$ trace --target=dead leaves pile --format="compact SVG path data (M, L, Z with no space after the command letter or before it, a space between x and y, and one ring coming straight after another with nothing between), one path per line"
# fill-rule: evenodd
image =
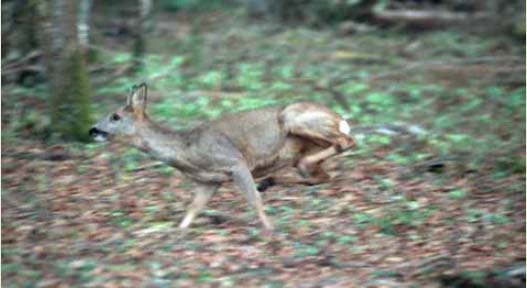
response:
M18 157L24 150L39 155L52 148L33 143L25 143L4 149L2 160L2 234L3 278L13 284L32 283L39 287L66 287L72 285L84 285L90 287L108 287L186 285L220 286L249 285L316 287L398 287L415 283L436 284L438 277L468 270L482 271L524 260L525 242L525 220L524 193L493 193L477 198L477 180L452 179L449 185L437 185L423 177L400 180L398 167L392 163L379 161L374 164L360 159L351 167L335 171L335 182L315 187L274 187L265 193L268 210L278 227L277 234L269 238L261 235L257 218L247 206L243 197L229 186L222 189L213 199L208 210L190 231L183 233L176 228L193 190L178 175L168 176L159 170L145 170L131 173L119 171L107 149L116 149L112 146L101 147L92 154L71 148L69 160L51 161L38 157ZM462 199L454 199L448 191L462 188L471 193ZM507 181L523 181L511 178Z

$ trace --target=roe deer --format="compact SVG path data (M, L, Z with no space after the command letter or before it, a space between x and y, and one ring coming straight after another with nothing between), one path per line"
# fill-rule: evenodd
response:
M90 129L89 133L96 141L114 140L130 144L178 170L196 183L195 196L179 228L187 228L202 209L216 190L225 182L233 181L236 187L245 194L249 202L256 210L265 229L272 230L273 226L266 216L260 195L255 186L253 178L267 176L281 168L288 166L295 166L303 178L290 183L316 184L329 180L328 174L323 171L320 166L323 161L355 145L355 141L349 135L350 127L346 121L333 111L321 105L305 102L291 104L279 107L268 107L226 116L217 120L203 123L196 127L181 131L172 131L152 121L145 112L147 92L147 85L143 83L138 86L132 87L125 105L102 119Z

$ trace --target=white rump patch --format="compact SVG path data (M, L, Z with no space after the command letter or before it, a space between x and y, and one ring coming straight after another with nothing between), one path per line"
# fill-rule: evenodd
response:
M351 129L349 125L345 120L341 120L339 123L339 131L347 135L350 133Z

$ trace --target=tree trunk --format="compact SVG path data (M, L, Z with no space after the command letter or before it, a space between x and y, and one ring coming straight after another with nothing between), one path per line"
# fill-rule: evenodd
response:
M7 55L6 53L14 51L22 56L26 55L32 51L38 48L38 43L37 39L38 31L38 26L37 21L38 17L37 8L38 2L29 0L20 0L10 2L2 3L2 27L2 39L8 43L2 43L2 48L12 48L3 50L1 55Z
M90 13L93 2L93 0L80 0L79 11L78 16L78 38L79 44L83 50L87 51L89 48L90 40L89 42L90 34Z
M151 24L149 20L151 16L152 6L152 0L139 0L138 6L137 25L135 26L138 28L134 31L135 37L133 52L134 56L134 64L133 71L138 72L142 70L143 66L143 60L146 49L146 43L145 36L150 29Z
M91 88L88 77L82 50L79 44L79 38L77 16L77 2L73 0L52 0L49 6L50 23L48 27L50 39L48 55L48 74L50 82L51 94L50 101L51 131L61 138L85 141L89 139L87 131L91 124L90 111L90 102Z

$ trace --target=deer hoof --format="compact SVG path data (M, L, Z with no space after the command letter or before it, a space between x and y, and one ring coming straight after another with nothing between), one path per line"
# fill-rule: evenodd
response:
M274 186L276 183L274 179L275 178L270 177L268 178L266 178L261 181L260 182L257 188L257 189L259 192L263 192L269 188L270 187Z

